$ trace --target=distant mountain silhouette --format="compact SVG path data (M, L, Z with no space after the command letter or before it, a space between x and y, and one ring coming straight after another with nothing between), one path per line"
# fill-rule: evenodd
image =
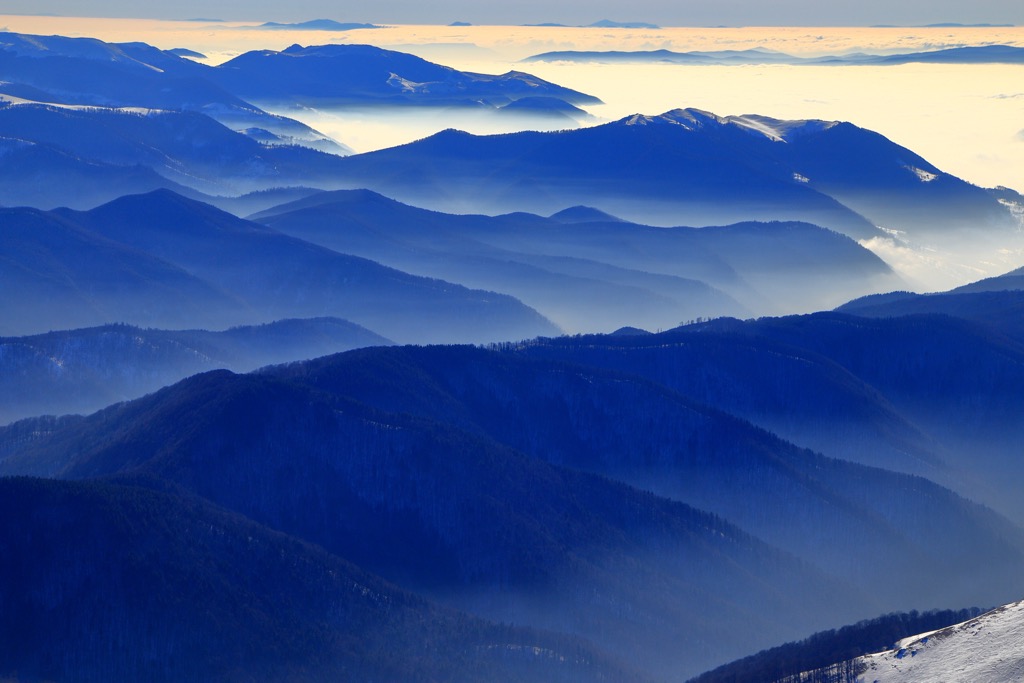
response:
M163 51L144 43L107 43L96 39L0 33L0 81L0 92L18 95L18 87L30 86L33 90L28 99L43 103L113 107L138 107L158 109L195 111L207 114L236 130L257 126L287 137L289 141L338 152L352 151L298 121L270 114L226 91L207 77L214 68L193 61L171 51Z
M171 326L232 324L245 316L247 307L242 301L226 291L163 259L102 236L57 215L28 208L0 209L0 265L0 279L7 294L0 303L0 333L7 335L125 320L148 325L161 323Z
M340 22L328 19L317 19L301 22L291 23L267 22L259 25L255 28L278 30L310 30L333 31L346 31L360 29L373 29L382 27L373 24L348 22Z
M548 82L526 73L511 71L500 76L462 72L432 63L415 56L366 45L337 45L307 46L294 45L282 51L262 50L245 53L211 70L209 77L226 89L242 97L259 102L282 102L311 106L390 104L396 105L464 106L476 108L499 107L524 97L542 97L555 98L571 104L595 104L601 102L597 98Z
M41 414L89 413L115 402L136 398L196 373L221 368L244 372L265 365L315 357L363 346L391 344L389 340L344 320L329 318L302 320L285 320L265 325L232 328L222 332L199 330L162 330L116 325L48 333L31 337L0 337L0 423Z
M606 19L602 19L589 25L589 27L602 28L628 28L651 29L656 29L660 28L658 25L644 22L622 22Z
M590 205L620 216L663 223L667 214L691 224L710 224L748 219L799 219L830 227L859 239L882 236L863 216L886 226L931 234L962 225L968 219L1006 227L1013 221L1008 211L986 192L940 171L916 155L877 134L846 123L814 121L781 121L758 116L722 117L695 110L676 110L660 116L635 116L584 130L477 137L451 130L408 145L345 159L347 171L372 188L400 199L430 201L438 209L457 198L465 204L548 213L573 202Z
M654 329L672 327L685 320L726 315L743 316L820 308L847 299L850 292L876 290L900 282L881 260L844 236L811 225L794 223L743 224L712 228L657 228L629 223L594 209L570 209L547 218L519 213L495 217L445 214L413 208L368 191L336 191L311 196L260 212L252 218L282 231L342 252L360 255L404 270L513 294L538 309L570 331L609 331L628 324ZM598 309L590 305L596 298L603 303Z
M596 127L548 133L533 132L480 136L449 130L410 144L341 159L342 174L348 181L408 202L444 211L493 213L524 210L545 215L579 203L631 220L658 225L714 225L752 220L804 221L830 228L859 240L930 246L942 261L974 269L990 268L995 254L1020 241L1019 222L997 196L940 170L921 157L878 134L844 122L783 121L755 115L724 117L693 109L678 109L659 116L636 115Z
M114 110L98 108L82 109L32 104L0 106L0 136L42 145L70 158L54 168L47 164L49 158L35 154L31 168L38 187L27 193L44 197L47 205L82 205L102 193L105 202L131 191L132 187L122 183L86 184L92 191L87 194L71 186L54 186L50 179L57 180L64 168L87 175L79 170L83 164L102 165L100 171L116 178L115 172L155 184L153 171L164 177L163 186L173 189L182 185L212 194L235 194L275 186L313 182L337 175L332 169L339 157L305 148L266 146L244 135L236 133L207 116L194 112ZM15 177L15 186L3 192L8 202L18 204L20 185Z
M19 207L27 206L48 209L64 206L79 208L90 208L111 200L125 193L143 193L158 189L170 189L187 196L203 196L196 191L178 184L148 167L137 164L127 166L84 158L53 145L0 135L0 151L7 162L0 166L0 204Z
M545 117L564 120L569 123L573 123L591 118L587 112L561 99L545 96L536 97L529 96L520 98L500 107L499 111L506 114L515 114Z
M86 326L120 321L151 326L219 329L231 325L259 323L294 317L338 316L353 320L397 341L493 341L557 333L557 328L533 310L507 295L469 289L439 280L413 276L358 257L345 255L285 235L166 190L120 199L84 213L64 209L46 213L27 209L8 210L11 220L3 232L18 240L4 255L16 264L11 273L21 273L21 296L3 299L5 335L33 334L66 326ZM32 229L38 222L69 233L98 254L89 260L66 239L51 239L46 259L29 270L18 264L36 257L50 232ZM65 288L63 274L67 269L76 274L72 282L78 297L53 300L47 288L55 281ZM111 267L123 263L123 272Z
M982 63L991 64L1002 63L1017 64L1024 63L1024 48L1004 45L984 45L952 48L929 51L881 55L877 54L857 53L816 57L799 57L768 49L695 51L677 52L665 49L626 51L577 51L573 50L545 52L525 58L522 62L567 61L609 63L658 63L700 65L778 64L797 65L894 65L914 63Z
M621 22L605 19L587 25L571 26L575 28L628 28L651 29L657 29L661 27L654 24L639 22ZM557 23L549 23L529 24L524 26L547 27L570 27L569 25Z

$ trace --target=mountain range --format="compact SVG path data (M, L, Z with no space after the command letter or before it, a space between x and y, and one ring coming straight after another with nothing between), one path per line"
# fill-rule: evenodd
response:
M90 413L115 402L136 398L197 373L222 368L245 372L266 365L310 358L364 346L385 345L393 343L357 325L334 317L300 320L284 320L264 325L232 328L218 333L202 330L160 330L122 325L114 325L48 333L29 337L0 337L0 423L42 414Z
M286 233L342 252L362 256L406 271L511 294L545 314L568 332L609 331L625 325L654 329L676 327L680 322L703 317L776 313L830 307L857 294L902 286L902 282L880 259L847 237L807 224L790 222L748 223L718 227L665 229L634 224L586 207L576 207L545 217L521 213L498 216L448 214L411 207L369 191L337 191L311 195L255 214L249 218ZM596 299L602 301L600 308L589 305Z
M507 295L470 289L439 280L413 276L358 257L345 255L286 235L165 190L125 197L89 211L5 209L2 231L5 285L20 295L3 299L3 335L21 335L117 322L154 327L223 329L228 326L270 322L281 319L332 316L347 318L395 341L493 341L558 333L557 328L531 308Z
M156 681L209 680L388 680L519 681L642 680L577 640L471 618L414 596L311 544L301 542L201 500L126 481L73 483L16 478L0 480L0 543L5 550L0 569L0 671L10 680L106 681L112 678Z
M235 129L264 128L283 140L337 152L351 151L295 120L270 114L250 102L275 102L291 106L363 105L458 106L492 110L526 96L557 99L572 104L598 104L599 99L518 71L497 75L462 72L407 54L366 45L293 46L283 51L259 50L246 53L217 66L209 66L142 43L107 43L96 39L0 33L0 93L44 103L199 111Z
M229 91L257 102L273 102L316 107L382 105L419 105L488 108L499 107L526 96L555 98L571 104L600 104L595 97L553 84L526 73L513 71L500 75L492 75L462 72L432 63L415 56L366 45L335 45L307 46L294 45L282 51L264 50L245 53L209 71L207 76Z
M572 130L480 136L449 130L400 147L359 155L295 120L267 113L295 107L426 107L509 116L526 110L574 123L597 99L517 71L498 76L456 71L406 54L367 46L331 45L253 51L213 68L199 55L131 43L0 33L0 203L0 301L0 648L0 679L15 681L544 681L668 683L732 662L695 680L829 681L1018 678L1023 532L1024 272L1005 266L1019 248L1024 197L1006 188L976 188L876 133L840 121L791 121L681 109ZM925 295L879 256L910 255L963 286ZM996 59L1000 51L964 49L932 59ZM786 59L786 55L706 53L707 60ZM316 22L296 28L355 28Z
M297 143L336 152L346 152L352 150L295 120L271 114L241 99L205 76L213 68L140 42L116 44L93 39L34 35L0 32L0 94L39 103L121 108L127 107L203 113L236 130L255 129L272 131L281 143Z
M1021 523L1024 515L1015 492L1021 473L1015 445L1022 436L1015 416L1021 408L1018 386L1023 357L1020 342L984 324L942 315L872 319L834 313L746 321L717 320L655 335L566 338L524 346L521 353L551 359L566 359L649 377L700 401L735 413L796 443L833 456L928 477L994 507Z
M0 430L0 472L79 480L129 476L145 487L201 498L307 542L433 601L485 619L580 637L636 675L672 679L775 643L892 609L1003 603L1019 592L1018 567L1024 556L1024 534L1015 523L920 476L965 471L963 461L926 451L928 433L951 419L941 410L978 402L983 413L1003 394L932 393L933 422L922 422L904 392L924 375L945 386L971 373L939 372L930 357L910 376L851 365L841 386L880 416L860 418L883 439L903 439L920 452L911 458L894 447L867 466L820 455L744 421L759 387L785 414L845 437L815 415L850 419L863 409L814 383L815 365L838 377L853 357L877 357L834 333L868 319L825 315L752 321L730 339L703 323L664 333L561 338L493 347L378 347L236 376L222 371L199 375L143 398L84 417L27 419ZM933 358L956 354L936 331L978 348L977 327L938 317L925 336L937 346ZM868 327L859 332L900 361L899 335ZM756 352L766 371L741 381L751 365L739 352L743 343ZM1005 467L998 474L1013 491L1022 473ZM902 390L878 381L879 376L897 377ZM916 317L889 322L914 330ZM924 465L914 476L897 473ZM919 348L912 336L905 351Z
M0 143L18 164L5 165L0 203L51 208L62 204L87 209L127 193L163 188L236 206L235 196L289 186L335 189L367 188L418 206L457 213L526 211L548 215L579 204L649 225L724 225L748 221L805 222L835 230L885 253L906 248L945 263L934 275L959 284L970 278L965 273L991 273L1019 241L1019 214L1024 198L1008 189L981 189L940 170L923 158L877 134L843 122L783 121L755 115L723 117L693 109L678 109L659 116L638 115L584 129L485 136L448 131L396 148L343 157L293 145L303 137L294 131L230 120L225 113L255 106L212 97L218 93L260 101L324 102L347 98L368 103L452 104L451 93L461 93L494 109L574 116L579 111L568 103L592 100L517 72L501 77L462 74L408 55L362 46L327 46L247 53L219 67L209 67L143 45L59 42L51 46L56 56L42 57L31 51L32 40L20 35L2 53L11 70L6 104L0 107ZM71 60L70 73L88 72L105 55L104 68L126 69L127 79L106 76L120 88L138 73L159 81L126 94L78 95L83 89L100 92L87 78L78 85L61 82L63 60ZM185 95L158 82L174 75L211 84L215 91ZM170 99L165 103L146 97L147 87ZM387 86L378 75L404 73Z
M582 635L634 669L665 678L671 670L695 668L736 651L724 635L737 626L752 638L763 626L813 622L810 604L825 601L854 613L859 607L852 590L711 515L602 478L554 466L481 436L439 423L374 409L335 393L265 375L239 376L220 371L198 376L149 397L84 419L49 422L46 436L38 424L18 423L4 430L4 470L22 468L75 479L124 473L189 496L197 495L288 534L309 541L374 573L447 604L498 621ZM55 444L78 444L73 453ZM108 429L120 423L116 438Z
M979 45L909 53L883 54L855 53L814 57L800 57L764 48L755 48L743 50L723 50L678 52L665 49L628 51L582 51L574 50L545 52L525 58L523 62L551 62L648 63L692 65L754 65L775 64L798 65L896 65L917 63L964 64L1024 64L1024 48L1006 45Z
M858 240L903 239L959 250L950 257L991 253L1019 238L1019 225L1004 195L977 187L945 173L917 155L882 136L849 123L818 121L783 121L755 115L724 117L693 109L679 109L657 116L636 115L603 125L551 133L525 132L484 137L450 130L406 145L341 159L344 175L352 182L401 200L440 210L493 212L528 210L545 215L575 204L587 205L624 218L659 225L712 225L751 220L801 220L836 230Z

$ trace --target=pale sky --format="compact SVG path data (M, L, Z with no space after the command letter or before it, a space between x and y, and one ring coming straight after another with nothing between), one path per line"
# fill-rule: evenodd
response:
M300 21L322 18L353 22L382 22L412 24L446 24L455 20L481 24L515 24L551 22L579 25L603 19L653 23L665 26L768 25L783 26L919 25L946 22L969 24L1024 24L1024 3L1020 0L864 0L829 2L818 0L715 0L634 0L628 4L617 0L522 0L510 3L493 3L476 0L384 0L350 5L331 0L246 0L177 0L172 3L140 3L136 0L8 0L0 6L0 14L55 14L59 15L185 19L198 18L243 21Z

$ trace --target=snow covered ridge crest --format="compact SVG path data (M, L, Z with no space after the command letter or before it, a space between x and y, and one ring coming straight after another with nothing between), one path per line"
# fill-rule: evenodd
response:
M901 640L889 651L869 655L797 676L789 680L811 683L826 680L853 683L1005 683L1024 680L1024 600L1000 607L970 620L936 631L924 633Z
M678 125L690 131L713 127L735 126L754 135L759 135L776 142L788 142L802 135L824 131L838 125L839 121L807 120L781 120L758 115L720 116L710 112L694 108L679 108L664 113L658 116L633 115L622 120L623 125L648 125L663 123Z

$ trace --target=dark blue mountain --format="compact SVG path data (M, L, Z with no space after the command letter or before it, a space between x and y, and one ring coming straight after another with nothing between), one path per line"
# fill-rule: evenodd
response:
M926 476L997 509L1019 523L1024 517L1017 491L1024 477L1016 446L1024 436L1018 416L1024 407L1019 388L1024 381L1024 346L989 326L941 315L869 319L848 314L822 313L813 315L746 321L717 320L647 337L591 337L558 339L523 347L522 354L567 360L643 375L695 399L746 418L798 444L832 455Z
M123 473L204 498L280 531L310 542L404 586L491 619L580 635L637 669L665 678L700 671L704 662L719 661L753 642L768 642L816 624L816 605L829 604L836 614L857 614L870 602L855 591L707 513L598 477L550 464L448 423L373 409L348 397L343 387L314 387L269 373L245 376L219 372L201 375L140 400L76 420L18 423L1 431L5 468L43 469L74 479Z
M587 112L563 100L548 96L526 96L515 100L503 106L499 110L502 114L511 115L518 115L547 118L565 121L568 127L573 127L579 121L592 118Z
M0 479L0 547L5 548L0 574L0 672L21 681L61 680L88 683L113 680L180 681L394 680L413 681L561 681L645 680L578 640L506 625L496 625L426 602L313 545L291 538L193 497L140 487L137 483L73 483L26 479Z
M525 362L520 358L458 348L406 348L356 352L282 369L278 374L332 393L342 393L383 409L450 422L556 464L607 476L713 512L875 595L887 605L927 605L938 592L952 591L951 584L963 585L957 575L974 571L974 551L953 550L949 538L956 536L962 544L988 537L982 554L1000 556L1003 534L1018 535L1007 521L924 480L825 458L787 443L744 422L640 378L569 364ZM925 578L915 569L926 555L938 558L952 574L944 578L931 570ZM840 538L856 546L874 549L870 561L851 558L846 547L823 541ZM979 582L962 594L945 593L952 602L990 599ZM664 334L636 342L665 347ZM1009 587L1005 566L993 583ZM579 339L580 347L594 346L594 338Z
M890 609L930 608L942 604L995 604L1018 595L1024 533L1001 516L922 477L893 473L892 469L925 471L981 492L1018 490L1021 472L999 453L962 452L958 442L990 429L1008 443L1022 438L1009 420L1019 414L1020 349L972 324L947 318L876 320L835 314L749 321L712 321L659 334L569 337L494 347L370 348L242 376L212 372L89 417L28 419L0 429L0 471L80 479L130 475L200 497L326 549L403 586L490 619L575 634L655 675L686 675L739 653ZM735 417L747 415L815 435L834 451L837 443L887 469L823 457ZM993 496L981 500L1005 507L1007 499ZM997 470L1002 482L979 481Z
M48 158L36 153L29 168L35 184L24 196L15 172L15 185L2 191L5 202L23 206L33 195L46 198L45 206L70 205L80 206L100 195L105 202L129 192L142 182L156 183L155 174L164 177L163 186L171 189L183 186L213 194L236 194L274 186L314 183L335 176L337 156L299 147L268 146L228 128L202 113L175 111L142 111L96 108L82 109L34 104L0 106L0 137L30 142L51 151ZM128 177L129 183L88 183L84 191L73 186L55 186L62 175L81 172L82 165L97 165L108 181L117 173ZM47 159L62 155L52 167Z
M905 54L867 56L864 62L874 64L888 64L892 65L912 63L976 64L1024 64L1024 48L1015 46L1003 45L981 45L979 46L966 46Z
M219 66L210 72L210 78L232 93L257 102L280 102L310 106L376 105L403 105L458 106L478 108L500 107L524 97L543 97L556 98L571 104L598 104L597 98L557 85L523 72L511 71L501 76L463 72L432 63L415 56L367 45L337 45L307 46L294 45L282 51L265 50L248 52Z
M116 325L55 332L29 337L0 337L0 423L42 414L89 413L113 403L142 396L194 374L219 368L245 372L268 364L306 359L364 346L386 345L392 342L357 325L333 317L304 320L286 320L264 325L232 328L221 332L201 330L162 330Z
M112 44L95 39L0 33L0 92L42 103L194 111L207 114L235 130L257 127L273 131L286 140L334 152L351 151L298 121L270 114L226 91L208 77L213 68L143 43Z
M1024 272L1012 271L1004 276L988 279L946 292L930 294L919 294L908 292L895 292L864 297L847 303L835 310L845 313L872 318L886 318L913 315L930 315L937 314L966 319L986 326L1019 342L1024 342Z

